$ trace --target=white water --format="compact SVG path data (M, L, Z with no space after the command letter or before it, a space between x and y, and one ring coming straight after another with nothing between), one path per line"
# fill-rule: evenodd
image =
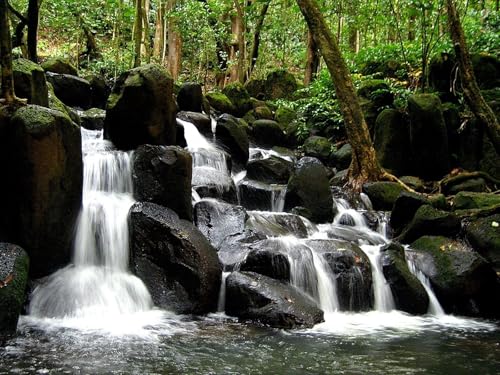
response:
M276 212L283 212L285 203L286 190L287 186L285 185L270 185L272 186L271 197L271 211Z
M428 313L432 315L439 316L444 316L445 314L444 310L440 304L433 290L430 282L428 278L422 271L417 268L415 264L410 257L407 257L407 261L408 267L410 271L421 283L427 293L429 300Z
M128 272L129 245L128 240L128 212L133 202L131 172L131 154L113 150L111 143L102 139L102 131L90 131L82 129L83 159L84 165L83 204L78 221L74 249L73 263L51 275L44 283L36 287L32 295L29 310L31 316L39 318L57 318L77 320L84 326L101 326L103 321L111 321L151 310L153 306L149 293L142 281Z
M228 276L229 276L231 272L222 271L222 275L221 280L221 285L219 293L217 308L217 312L223 312L225 311L226 299L226 280Z

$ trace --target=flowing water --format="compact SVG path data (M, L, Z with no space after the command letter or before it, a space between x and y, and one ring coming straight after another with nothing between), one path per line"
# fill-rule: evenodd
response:
M390 289L381 271L380 250L387 241L386 218L381 214L376 228L369 229L362 211L351 208L345 201L335 200L339 212L331 224L314 225L304 218L284 213L248 211L248 224L286 255L291 266L291 284L313 298L325 312L325 322L306 330L280 330L243 324L222 314L225 302L225 279L229 273L224 271L219 299L219 313L201 318L181 316L153 308L148 292L142 282L127 271L128 247L127 212L133 202L130 175L130 155L113 150L100 133L83 131L85 178L83 206L76 237L73 263L50 277L33 292L29 315L20 318L17 337L0 347L0 374L76 374L334 374L497 374L500 367L500 334L496 322L450 316L443 313L428 281L408 257L409 268L421 281L431 300L428 316L412 316L395 310ZM319 245L334 238L358 244L370 259L372 273L375 310L359 313L339 311L337 276L325 259ZM226 162L218 150L187 123L183 124L190 149L194 154L194 168L209 169L230 178ZM232 177L244 179L244 172ZM194 200L204 199L197 195Z

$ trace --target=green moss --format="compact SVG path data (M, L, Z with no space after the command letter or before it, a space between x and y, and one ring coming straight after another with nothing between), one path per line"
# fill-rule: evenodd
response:
M493 207L500 204L500 195L491 193L485 193L467 192L463 191L458 193L453 200L453 210L476 209L481 209L486 208Z
M362 96L366 98L370 99L373 93L377 91L384 90L388 91L390 90L389 85L383 80L375 79L371 79L363 82L358 90L358 95Z
M64 117L63 113L39 106L35 105L29 105L19 108L14 115L13 119L15 123L21 123L30 134L42 136L52 131L55 125L55 117L59 116Z
M20 59L13 60L12 65L13 63L13 71L15 71L30 75L32 74L32 71L38 71L42 73L43 75L44 71L41 66L29 60L22 58L18 58Z
M77 69L68 61L64 59L60 58L50 58L40 65L46 71L53 72L61 74L68 74L76 76L78 75Z
M458 250L459 246L457 242L445 237L439 236L422 236L411 244L411 248L415 250L422 251L431 255L435 263L438 280L441 280L443 284L447 284L451 282L455 276L455 274L452 269L452 263L450 258L448 255L449 252Z
M293 121L297 119L297 114L294 110L284 107L279 107L276 111L275 116L275 120L279 123L286 126L293 122Z
M234 105L232 103L229 99L223 92L217 92L208 92L205 96L211 106L218 111L225 113L233 113L235 109Z
M250 96L245 88L239 83L231 83L224 88L222 92L226 95L235 108L237 115L242 116L247 112L252 109L252 102Z
M303 147L306 155L317 157L323 160L327 160L330 156L333 146L329 140L323 137L319 136L312 136L305 140Z
M441 102L438 96L434 94L416 94L409 97L408 101L412 103L416 107L422 111L429 112L435 111L441 107Z
M48 91L49 104L49 108L60 112L64 114L69 119L71 119L70 115L66 106L59 98L55 95L53 87L51 83L47 83Z

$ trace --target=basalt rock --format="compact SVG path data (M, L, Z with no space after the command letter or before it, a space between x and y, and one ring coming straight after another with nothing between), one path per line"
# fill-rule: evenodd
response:
M21 58L12 61L12 66L15 92L18 97L28 99L28 103L48 107L49 104L47 84L44 71L38 64L26 59Z
M249 154L249 143L246 131L235 117L227 114L224 114L218 118L217 122L216 133L217 139L229 152L234 160L244 165L245 165L248 160Z
M201 85L197 83L187 82L182 85L177 95L177 101L180 111L202 112L203 96Z
M48 72L46 75L47 79L53 86L55 94L63 103L71 107L78 107L84 109L89 109L91 105L91 87L89 82L82 78L73 75L52 73Z

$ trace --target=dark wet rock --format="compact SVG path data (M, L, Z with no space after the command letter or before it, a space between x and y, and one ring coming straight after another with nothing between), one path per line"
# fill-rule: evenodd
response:
M374 105L377 109L383 107L391 106L394 100L394 96L390 89L389 85L383 80L371 79L363 82L360 87L358 91L358 95L372 101Z
M111 92L111 88L106 81L103 76L94 74L86 78L89 82L91 90L91 106L95 108L105 109L108 98Z
M24 98L28 99L28 103L48 107L49 103L48 98L48 91L46 79L44 71L38 64L26 59L21 58L13 60L12 64L12 68L14 84L14 88L16 95L20 98Z
M410 271L405 258L404 249L401 245L391 243L383 249L382 266L383 273L390 286L395 303L396 309L412 314L424 314L428 312L429 299L427 293L421 283Z
M266 237L275 237L291 235L300 238L306 238L308 235L308 227L313 224L303 220L299 215L289 213L275 212L249 212L249 216L245 227L253 231L252 232L264 235Z
M216 251L200 231L191 223L181 219L170 209L151 203L136 203L131 209L130 213L131 231L131 268L136 275L143 280L150 292L156 306L180 313L202 314L215 310L217 302L221 279L221 268Z
M403 188L400 184L393 182L385 182L375 182L365 183L362 188L364 193L369 197L375 210L381 210L388 211L392 209L395 202L398 197L403 190Z
M231 114L235 113L235 107L229 99L224 93L218 92L210 92L205 95L205 97L211 106L217 111L221 113L226 113Z
M500 86L500 62L497 57L489 54L483 53L476 53L471 56L471 61L473 66L474 74L476 78L478 84L481 89L489 89Z
M223 94L225 94L232 104L234 108L233 114L238 117L242 117L249 111L253 108L252 102L249 94L245 88L239 83L231 83L226 85L222 91Z
M91 105L91 87L88 81L79 77L67 74L48 73L46 73L47 81L51 83L54 89L55 95L65 104L71 107L76 107L84 109L89 109Z
M272 120L262 119L261 120L257 120L252 123L252 129L251 133L252 137L258 145L269 147L276 146L286 146L286 138L285 134L277 122Z
M403 228L411 221L415 214L418 209L422 206L431 203L424 195L413 193L405 191L402 191L397 198L394 203L390 219L390 223L391 227L396 235L400 234Z
M492 193L488 193L468 192L463 191L456 194L452 201L452 206L454 210L459 210L480 209L491 208L500 205L500 195Z
M310 157L302 157L297 163L288 184L285 201L285 210L290 210L297 206L304 207L311 211L313 221L318 222L330 222L333 218L333 203L329 183L324 166L318 159Z
M438 55L437 54L431 58L428 69L428 78L430 87L434 88L436 91L444 93L449 93L452 86L452 82L454 78L453 72L455 67L456 61L454 56L445 52L443 52Z
M414 167L418 176L427 179L438 179L449 172L450 166L447 131L442 112L441 106L441 102L437 96L433 94L416 94L409 97L408 102L408 110L410 118L410 136L412 153L414 158Z
M247 320L277 328L303 328L310 327L323 321L323 312L316 306L314 302L289 285L266 276L251 272L234 272L226 279L226 313L244 320Z
M447 195L453 195L458 193L462 191L473 192L486 192L487 190L486 182L483 178L480 177L476 178L471 178L455 182L450 182L452 183L446 185L445 189L441 190Z
M140 144L171 145L176 143L175 103L173 97L173 81L168 72L163 67L153 64L148 64L122 73L117 80L107 103L107 113L105 123L105 138L111 140L118 149L128 150L137 148Z
M187 82L182 85L177 95L177 101L180 111L202 112L203 97L202 88L199 83Z
M34 105L28 105L18 109L10 120L6 120L7 130L2 135L0 161L3 176L0 192L1 205L0 220L1 232L5 232L4 240L21 245L29 255L32 262L30 272L33 277L40 277L48 275L69 262L74 231L74 226L81 206L83 169L82 162L80 129L61 112Z
M182 120L187 121L195 125L195 126L202 134L207 135L211 135L212 133L211 124L211 120L209 116L202 113L189 111L182 111L177 113L177 118Z
M75 76L78 76L78 72L76 68L67 60L59 58L50 58L42 63L41 66L45 72L50 72L60 74L67 74Z
M445 312L460 315L485 317L498 319L500 315L498 300L493 296L498 296L500 292L500 285L498 277L488 263L480 255L469 248L463 243L444 237L425 236L410 244L417 254L415 263L430 280L434 291Z
M104 126L104 122L106 114L104 110L97 108L92 108L82 112L79 114L80 120L80 125L85 128L91 130L102 130Z
M293 163L282 158L271 155L270 157L263 159L250 160L247 165L247 178L271 184L286 184L290 176L293 167Z
M466 226L465 230L466 238L475 250L491 263L494 268L497 272L500 271L500 214L496 214L487 217L474 219Z
M240 271L246 271L253 272L270 277L274 279L281 280L287 282L290 280L290 265L287 256L282 251L282 244L278 241L271 239L260 241L249 246L249 252L240 267Z
M239 182L237 188L239 192L239 198L242 205L250 210L258 210L271 211L273 199L277 198L277 195L284 191L284 185L272 185L265 183L245 178Z
M331 161L331 155L333 147L332 143L326 138L321 136L311 136L304 141L303 148L304 152L306 156L309 156L317 158L323 162L327 164Z
M249 153L249 143L246 131L235 117L227 114L222 114L217 120L216 135L218 140L229 152L234 160L244 165L248 161Z
M192 161L191 154L187 151L177 146L164 146L142 145L134 152L133 169L132 175L134 187L134 196L138 201L155 203L169 208L176 212L181 219L192 220L191 186L192 172Z
M211 168L201 168L195 167L193 170L192 186L201 198L216 198L221 199L227 202L236 204L238 201L238 197L236 187L232 178L225 173L223 173Z
M409 243L425 235L431 235L454 236L460 231L461 227L460 219L452 213L436 209L429 205L424 205L419 207L412 220L397 239L403 243Z
M26 299L26 290L28 280L29 260L27 253L20 247L13 244L0 242L0 340L14 334L16 330L19 316Z
M338 150L333 152L331 156L333 162L336 168L340 170L346 169L350 166L352 158L352 148L350 144L345 144L338 149Z
M69 120L74 122L74 123L81 126L81 120L79 115L77 111L67 106L55 95L52 84L49 82L47 82L48 96L48 108L58 111L67 116Z

